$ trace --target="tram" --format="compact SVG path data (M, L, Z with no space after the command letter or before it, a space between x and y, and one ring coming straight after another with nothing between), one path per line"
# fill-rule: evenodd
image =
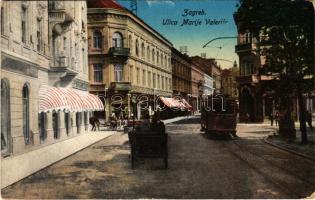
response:
M208 96L202 101L201 114L201 131L205 131L206 134L227 135L231 135L236 137L237 113L237 101L233 98L223 95L218 95L214 96Z

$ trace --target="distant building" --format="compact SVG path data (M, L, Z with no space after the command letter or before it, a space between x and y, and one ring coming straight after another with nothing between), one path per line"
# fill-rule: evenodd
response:
M222 93L230 96L236 98L238 97L238 92L236 78L239 74L239 72L236 61L235 61L232 68L227 69L223 69L221 73L222 79Z
M203 72L209 76L212 77L213 81L213 84L214 92L219 93L221 92L221 68L220 68L215 60L215 59L204 58L197 56L190 57L194 62L199 64Z
M189 94L190 96L191 94L191 73L190 59L186 54L182 54L181 52L174 48L172 48L172 75L173 87L172 85L173 91L173 95L180 95L184 98L187 99Z
M196 112L200 110L200 103L201 105L200 99L202 98L204 81L204 73L200 64L192 60L191 63L191 95L189 101L190 105L193 107L193 111Z

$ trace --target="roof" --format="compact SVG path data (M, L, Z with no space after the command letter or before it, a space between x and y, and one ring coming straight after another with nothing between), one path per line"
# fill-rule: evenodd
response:
M87 7L90 8L108 8L122 10L127 10L124 7L119 4L114 0L87 0Z
M87 7L93 9L93 8L100 9L113 9L125 11L137 19L154 32L167 42L170 46L174 46L173 45L170 41L148 24L139 17L129 10L118 3L117 4L116 0L87 0Z

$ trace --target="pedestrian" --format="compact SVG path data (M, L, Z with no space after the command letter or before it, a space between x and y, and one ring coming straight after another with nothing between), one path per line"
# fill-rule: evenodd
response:
M306 112L306 120L311 130L313 129L312 122L312 116L311 112L307 111Z
M271 112L269 116L270 122L271 122L271 126L273 126L274 116L272 112Z
M95 127L96 125L95 132L97 127L98 132L100 129L100 123L99 119L95 117Z
M246 119L245 118L247 124L248 122L249 124L250 118L250 117L249 113L246 113L245 117Z
M114 130L117 128L117 119L115 114L114 111L111 115L110 120L110 127L113 131Z
M94 117L96 116L91 116L93 117L90 117L89 121L92 126L92 127L91 131L96 131L96 125L98 128L99 131L99 126L100 122L99 122L98 118Z
M280 119L279 118L279 111L276 111L275 119L275 123L277 127Z

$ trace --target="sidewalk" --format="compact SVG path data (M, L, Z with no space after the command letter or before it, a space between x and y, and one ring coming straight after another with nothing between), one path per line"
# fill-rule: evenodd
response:
M307 129L308 144L304 145L301 145L301 134L300 127L299 123L295 123L296 133L296 138L292 140L291 140L280 138L278 134L269 136L269 137L265 139L265 142L277 147L308 158L314 160L315 160L315 129L311 130L308 126Z
M77 152L101 140L110 136L116 132L110 131L105 132L101 131L96 132L92 132L75 136L75 137L64 140L59 141L50 145L22 154L1 159L1 189L16 182L32 174Z

